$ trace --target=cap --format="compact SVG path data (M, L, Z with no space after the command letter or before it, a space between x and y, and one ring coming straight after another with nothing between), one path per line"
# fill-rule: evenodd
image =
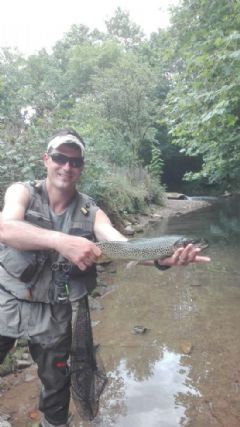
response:
M64 144L75 144L79 149L80 147L82 157L84 157L85 152L85 148L83 142L81 141L75 136L71 134L66 134L68 135L61 135L55 137L48 143L47 150L48 151L51 149L55 149Z

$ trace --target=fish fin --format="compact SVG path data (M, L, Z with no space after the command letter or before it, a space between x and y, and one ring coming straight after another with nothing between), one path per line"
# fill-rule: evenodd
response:
M96 263L97 264L106 264L112 262L112 259L102 254L97 258Z
M128 262L125 268L125 270L127 270L131 268L136 266L139 262L140 261L131 261L129 262Z

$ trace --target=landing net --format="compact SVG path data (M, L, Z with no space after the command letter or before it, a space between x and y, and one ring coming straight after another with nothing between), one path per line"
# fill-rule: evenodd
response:
M74 320L71 359L71 377L72 397L78 412L82 419L87 420L93 420L97 414L99 406L99 399L107 382L107 378L104 368L97 351L97 346L94 346L92 332L90 314L88 302L88 298L87 296L78 301L76 316Z

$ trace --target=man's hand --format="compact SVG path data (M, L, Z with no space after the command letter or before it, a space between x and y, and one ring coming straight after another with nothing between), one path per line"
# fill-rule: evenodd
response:
M178 248L171 257L168 257L163 260L159 260L159 264L161 265L172 266L185 266L191 263L211 262L210 261L212 260L208 257L199 255L201 252L201 248L197 247L196 248L193 244L189 244L184 248Z
M67 259L75 265L81 270L83 271L90 266L95 263L97 259L101 254L101 250L91 241L85 238L76 236L69 235L61 233L58 233L58 236L56 236L54 248L56 251L60 253L63 257Z

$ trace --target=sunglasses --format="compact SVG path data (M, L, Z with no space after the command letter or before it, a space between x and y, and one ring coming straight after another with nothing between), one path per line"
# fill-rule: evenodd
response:
M50 153L49 155L53 161L55 163L59 165L64 165L68 162L70 166L74 168L78 168L82 167L84 163L84 159L79 157L69 157L61 153Z

